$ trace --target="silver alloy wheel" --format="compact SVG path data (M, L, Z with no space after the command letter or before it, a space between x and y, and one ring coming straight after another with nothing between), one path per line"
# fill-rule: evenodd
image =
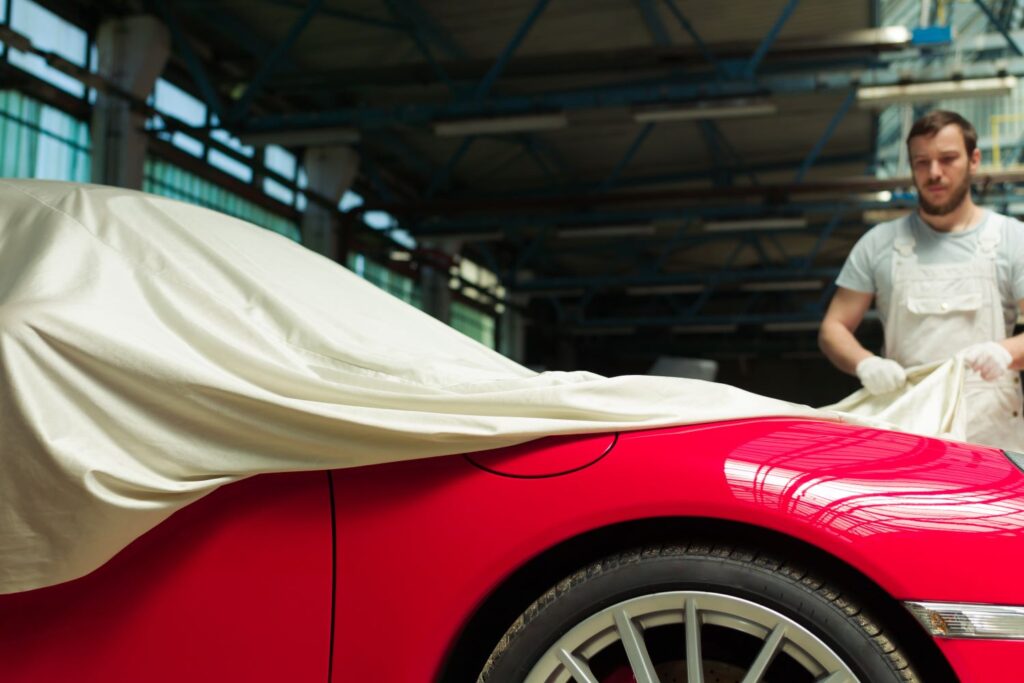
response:
M756 657L739 683L759 683L777 655L783 651L809 672L817 683L860 683L853 672L823 641L799 624L777 612L747 600L723 594L693 591L672 591L636 597L605 608L573 627L548 649L525 678L525 683L600 683L591 670L588 661L610 645L620 642L627 656L632 673L638 683L660 683L644 637L645 631L664 625L684 624L686 643L680 643L680 659L685 658L688 683L703 683L706 662L701 654L701 625L714 625L741 632L761 640L762 644Z

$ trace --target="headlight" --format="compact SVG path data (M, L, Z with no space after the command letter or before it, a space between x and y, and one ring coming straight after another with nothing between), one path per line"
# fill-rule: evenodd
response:
M1003 451L1009 459L1023 471L1024 471L1024 454L1012 451L1003 450Z
M1024 640L1024 607L977 604L924 602L910 601L903 603L932 636L955 638L976 638L1014 640Z

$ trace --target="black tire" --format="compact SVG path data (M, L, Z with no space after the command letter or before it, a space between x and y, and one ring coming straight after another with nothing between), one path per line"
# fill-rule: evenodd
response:
M610 557L577 571L541 596L514 622L492 652L477 683L521 683L554 643L591 616L628 600L634 606L654 595L677 591L680 596L692 595L695 606L701 599L691 592L714 594L741 610L766 608L800 626L806 634L824 644L861 683L919 682L905 655L877 622L856 603L822 578L765 554L727 546L694 544L687 546L653 547ZM743 675L730 673L748 669L762 642L750 635L711 624L703 617L692 621L699 623L705 648L701 660L707 671L705 681L740 681ZM804 671L808 680L815 680L808 664L801 665L788 655L777 655L764 677L765 683L802 680L797 671ZM650 652L663 681L686 681L685 673L680 674L679 631L663 639L677 649L671 654ZM588 662L588 666L622 667L613 660L626 658L621 644L613 654L611 645ZM621 679L617 675L599 674L595 668L596 680ZM672 628L685 629L684 623Z

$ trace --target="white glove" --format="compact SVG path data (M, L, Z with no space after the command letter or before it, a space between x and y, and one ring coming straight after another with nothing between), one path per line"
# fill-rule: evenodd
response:
M877 395L892 392L902 387L906 382L906 374L904 368L896 361L872 355L866 358L858 363L855 369L856 374L867 391L873 395Z
M979 373L985 381L994 381L1007 371L1013 360L1012 356L1006 348L997 342L990 341L976 344L968 347L961 352L963 359L969 368Z

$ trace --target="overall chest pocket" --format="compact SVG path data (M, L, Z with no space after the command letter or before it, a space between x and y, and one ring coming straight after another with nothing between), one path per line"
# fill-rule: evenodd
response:
M908 309L913 313L920 315L946 315L956 313L974 312L980 309L985 301L981 292L962 292L955 294L909 294L906 303Z

